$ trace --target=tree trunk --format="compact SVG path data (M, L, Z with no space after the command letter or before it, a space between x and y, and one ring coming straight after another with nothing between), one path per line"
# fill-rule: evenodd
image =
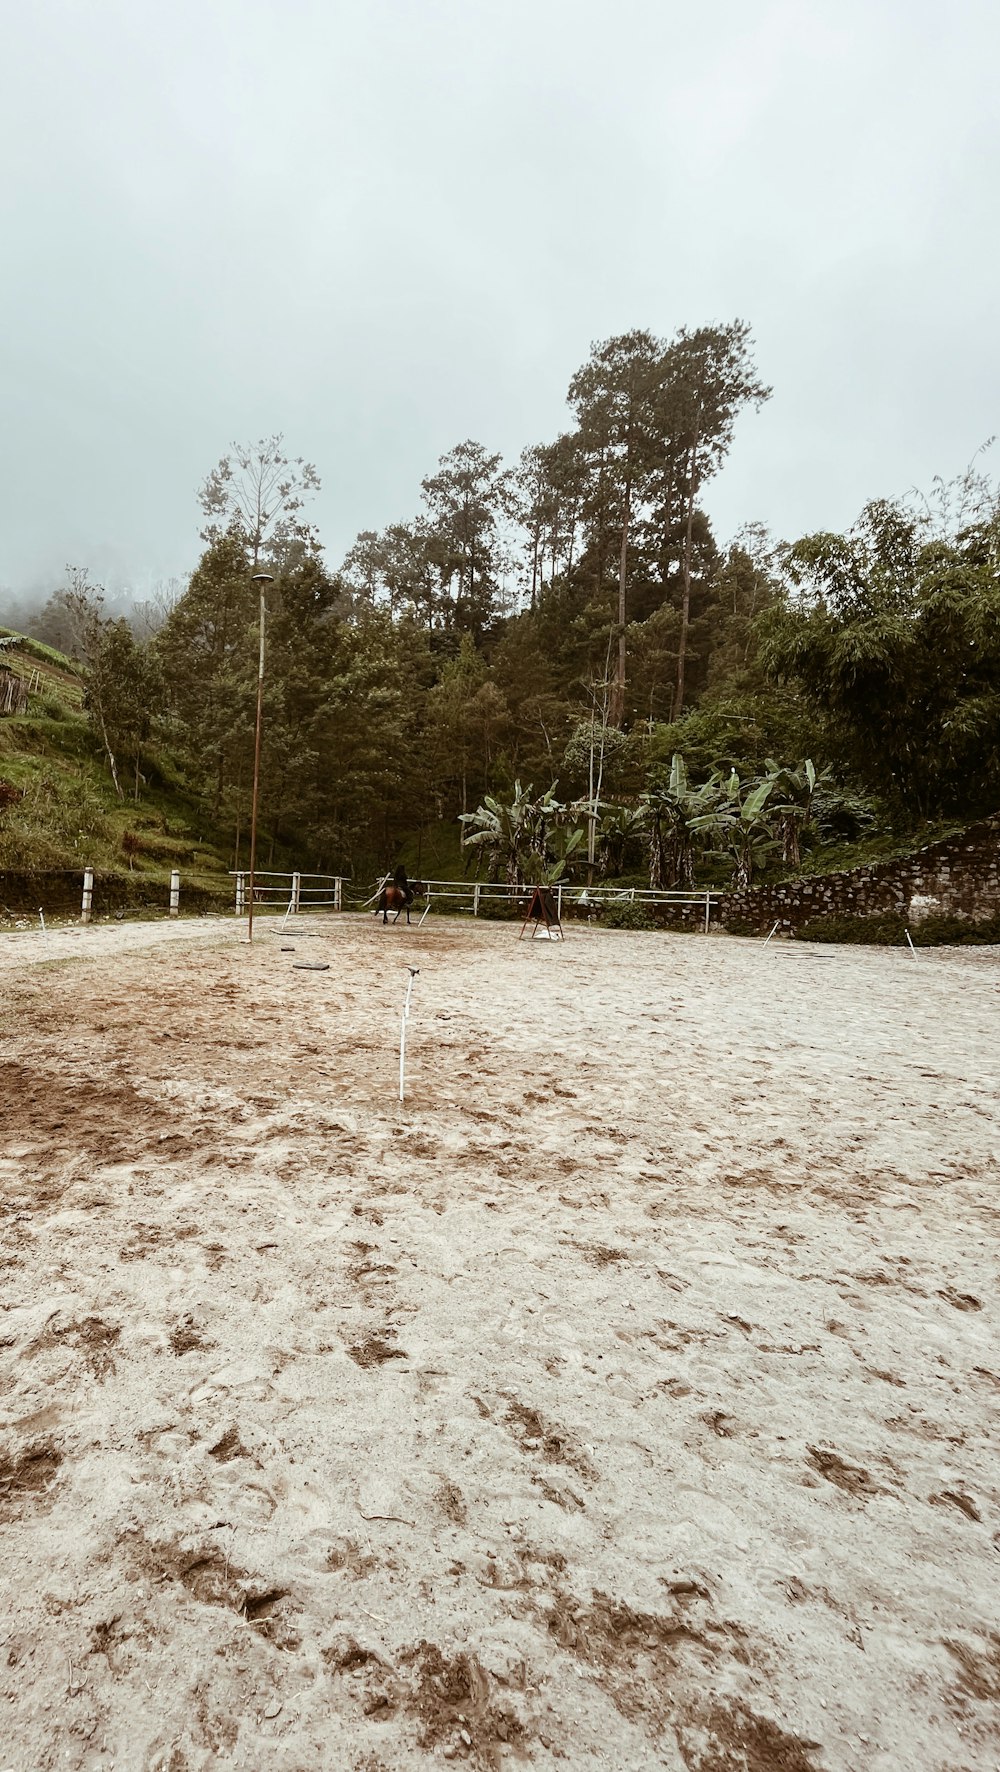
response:
M120 800L124 800L124 794L120 784L115 759L109 741L101 703L98 699L97 708L103 744L108 758L111 773L116 793Z
M609 720L612 725L621 726L624 714L626 671L626 579L631 497L631 482L626 480L623 509L621 547L619 565L618 610L618 625L619 629L616 668L609 713Z
M687 509L682 557L682 599L681 628L678 645L678 665L675 703L672 712L672 720L681 719L684 710L686 655L690 613L693 516L696 490L695 473L697 442L696 438L691 450Z

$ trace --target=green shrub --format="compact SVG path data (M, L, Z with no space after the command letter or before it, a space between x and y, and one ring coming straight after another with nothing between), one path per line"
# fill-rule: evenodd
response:
M629 931L646 931L655 929L657 925L645 903L641 901L624 900L612 902L601 906L601 927Z
M1000 914L988 919L976 920L944 914L933 915L909 925L901 913L890 912L875 916L832 915L809 920L796 931L797 938L817 942L893 946L905 944L907 927L914 946L960 945L988 945L1000 942Z

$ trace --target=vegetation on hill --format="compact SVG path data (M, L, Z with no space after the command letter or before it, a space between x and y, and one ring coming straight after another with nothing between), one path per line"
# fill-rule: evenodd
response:
M259 863L344 872L364 881L401 857L414 873L444 877L474 866L514 877L563 870L673 884L794 874L915 845L1000 805L1000 500L979 472L935 489L930 503L873 501L849 532L778 543L754 526L721 548L701 502L732 445L736 416L766 399L746 325L737 322L660 339L639 330L596 345L569 387L569 425L554 441L528 446L512 469L477 442L459 443L422 482L420 514L359 535L338 571L328 569L306 506L318 476L272 437L223 459L201 487L204 550L187 586L133 622L108 617L101 589L75 568L11 657L37 673L27 714L0 720L0 866L82 857L152 871L182 857L218 871L247 859L260 624L258 573L268 573Z

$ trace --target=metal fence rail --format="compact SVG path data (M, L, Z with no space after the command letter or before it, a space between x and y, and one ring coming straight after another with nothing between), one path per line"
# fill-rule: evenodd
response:
M704 926L707 932L710 925L712 908L723 895L721 889L714 888L679 891L639 888L619 888L608 886L579 887L561 882L551 889L556 900L557 911L561 921L564 906L599 909L604 905L634 902L683 906L696 906L704 909ZM533 890L532 885L519 886L502 882L456 882L428 880L423 883L429 911L433 898L471 901L472 915L478 916L481 903L485 901L515 902L527 899Z
M350 884L347 877L267 870L255 872L254 906L282 908L287 915L308 909L343 909L344 886ZM562 882L551 888L561 920L564 908L600 911L603 906L633 902L703 908L705 931L710 927L712 909L722 896L722 889L712 888L681 891L605 886L580 887ZM434 900L455 902L459 907L468 904L474 917L479 915L481 904L492 902L518 903L529 897L534 887L501 882L426 880L419 883L426 902L420 921L426 917ZM248 871L230 870L235 883L236 915L244 915L248 909ZM366 901L366 909L378 898L378 891Z
M254 870L254 906L286 907L288 915L302 910L324 908L341 911L343 903L343 888L347 877L299 872L281 872L270 870ZM249 907L249 871L229 870L235 882L235 908L237 916L243 915Z

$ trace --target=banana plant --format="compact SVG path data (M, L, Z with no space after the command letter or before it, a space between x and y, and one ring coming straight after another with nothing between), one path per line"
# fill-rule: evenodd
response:
M555 886L563 878L569 863L585 841L585 831L580 826L571 830L559 829L554 833L552 847L544 851L533 850L527 857L526 870L528 883L545 887Z
M601 818L598 828L597 837L603 872L614 877L624 872L630 846L634 848L638 840L647 833L647 810L644 804L638 807L608 807Z
M494 878L503 877L508 884L519 886L523 884L523 862L531 848L534 835L534 809L529 790L523 790L519 780L514 783L513 798L507 804L488 794L474 812L460 814L460 821L466 828L462 838L462 847L486 856L489 874Z
M745 785L734 768L727 779L715 774L707 785L715 797L713 808L694 819L694 826L719 840L719 852L729 855L734 863L732 883L735 892L748 890L758 869L777 846L772 825L765 813L773 791L773 783L770 777Z
M533 799L530 787L524 790L519 780L514 783L513 799L507 804L488 794L475 812L460 814L460 820L466 829L462 839L463 847L486 855L490 875L516 886L545 883L537 876L553 865L564 866L572 850L567 845L561 859L552 853L552 836L569 809L556 798L554 784L539 799Z
M782 767L773 759L766 759L767 779L771 784L773 797L771 807L782 849L782 859L786 866L799 867L801 860L801 838L803 830L811 821L818 780L816 769L811 760L807 758L798 768Z
M674 752L668 776L654 783L641 798L649 837L650 886L655 889L674 887L689 888L693 883L695 854L702 841L699 833L706 828L704 821L705 808L714 801L714 790L710 782L697 789L691 789L684 757Z

